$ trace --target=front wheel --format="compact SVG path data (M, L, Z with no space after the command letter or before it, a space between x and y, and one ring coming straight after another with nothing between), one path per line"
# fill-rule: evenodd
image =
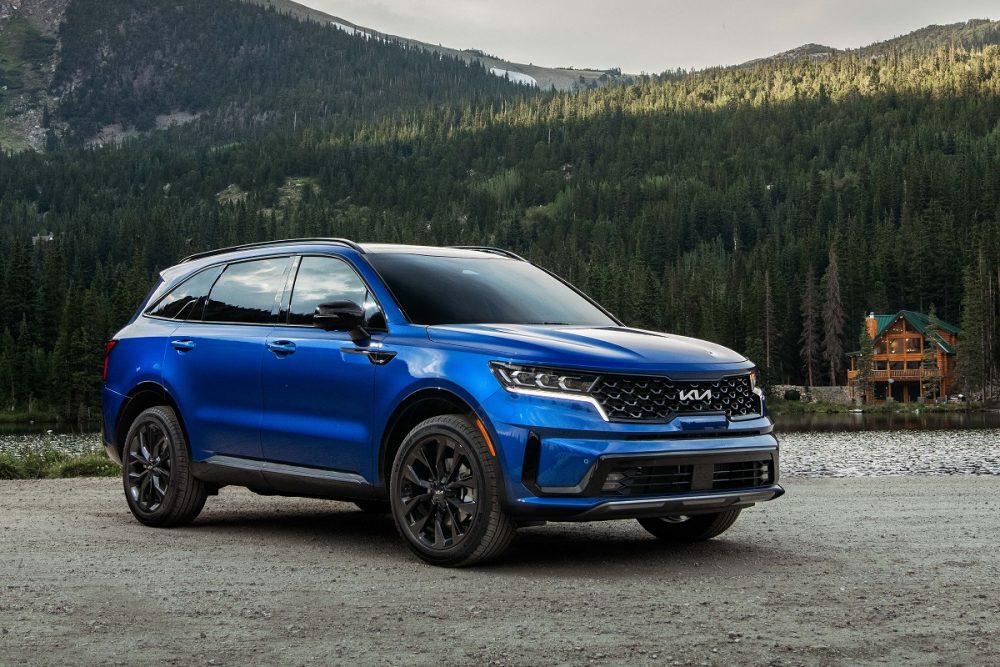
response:
M190 468L190 460L186 440L176 413L169 406L156 406L148 409L139 414L129 428L123 452L123 483L129 509L140 522L148 526L171 527L188 524L197 517L206 502L207 490L205 483L193 477Z
M718 513L690 516L643 518L638 519L639 524L653 535L663 540L673 542L692 542L708 540L721 534L730 528L742 512L739 508Z
M395 457L390 479L390 498L394 520L401 535L415 554L430 564L451 567L472 565L498 556L508 547L514 536L516 526L503 509L500 496L501 476L499 464L478 428L462 416L447 415L427 419L416 426L405 439Z

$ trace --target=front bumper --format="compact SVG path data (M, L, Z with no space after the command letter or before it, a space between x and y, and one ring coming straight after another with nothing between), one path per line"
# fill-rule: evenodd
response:
M538 484L538 450L543 446L538 438L531 435L526 449L521 484L530 494L516 499L509 511L516 517L525 520L581 521L711 513L750 506L779 497L785 492L777 483L779 473L777 446L766 447L694 449L684 451L615 453L598 456L581 480L573 486L552 487ZM696 444L686 440L688 446Z
M603 421L589 406L524 397L513 398L504 391L488 401L487 410L497 437L498 451L505 473L505 505L512 518L523 521L577 521L711 513L749 506L779 497L785 492L779 485L778 443L773 434L773 422L764 416L736 421L721 415L682 415L665 424L634 424Z

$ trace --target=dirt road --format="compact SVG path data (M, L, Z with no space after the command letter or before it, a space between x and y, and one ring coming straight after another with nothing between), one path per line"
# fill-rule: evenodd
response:
M349 505L319 501L264 498L225 488L192 527L167 531L142 528L130 518L115 480L0 481L0 664L457 664L695 664L828 665L870 663L944 665L998 664L1000 643L1000 477L915 477L836 480L787 480L788 496L745 513L730 532L713 542L682 548L661 546L633 522L548 526L524 530L511 553L499 564L468 570L438 570L415 561L398 539L389 518L366 516Z

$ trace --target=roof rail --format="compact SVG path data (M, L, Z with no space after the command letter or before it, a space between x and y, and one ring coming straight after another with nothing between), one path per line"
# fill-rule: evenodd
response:
M311 243L339 245L353 249L364 255L365 251L358 243L347 239L324 237L315 237L313 238L300 238L276 240L251 243L217 249L193 254L182 259L180 263L184 263L208 257L237 251L278 245Z
M452 248L485 252L502 255L511 258L521 261L527 261L522 257L508 250L500 248L487 246L452 246Z

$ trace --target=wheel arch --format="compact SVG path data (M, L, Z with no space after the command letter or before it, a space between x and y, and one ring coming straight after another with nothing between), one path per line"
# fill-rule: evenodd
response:
M481 420L488 430L489 426L487 421L469 400L446 388L434 387L417 390L410 394L398 404L387 421L379 445L377 480L377 486L386 492L388 488L388 481L395 455L406 436L416 425L428 418L450 414L464 415L475 420Z
M146 409L157 406L167 406L173 409L181 426L190 454L190 443L186 426L177 402L163 386L154 382L144 382L137 385L127 394L118 413L112 438L112 443L121 459L124 445L124 441L129 429L137 416Z

